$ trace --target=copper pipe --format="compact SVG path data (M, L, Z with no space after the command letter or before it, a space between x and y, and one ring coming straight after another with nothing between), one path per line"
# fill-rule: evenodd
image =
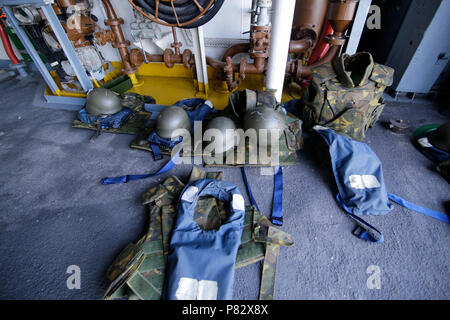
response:
M223 70L227 64L225 62L217 60L208 56L206 56L206 61L208 66L209 65L218 71L223 71ZM233 70L236 72L240 71L239 70L239 65L237 64L233 64Z
M146 54L146 58L147 58L149 62L164 62L164 60L163 55L150 54Z
M182 43L178 42L177 34L176 32L176 28L174 27L172 27L172 32L174 40L174 41L171 45L171 47L175 49L175 53L176 55L180 55L180 48L182 45Z
M301 53L305 52L313 46L313 39L309 38L306 38L298 40L291 40L289 46L289 53Z
M127 47L131 46L130 45L130 41L126 41L122 30L121 25L124 24L124 19L118 18L114 9L109 0L102 0L107 13L108 18L109 19L105 21L105 25L109 26L113 32L115 36L113 47L118 49L124 65L123 73L128 74L134 74L137 70L137 68L131 64L129 54Z
M297 0L296 2L294 18L293 26L299 31L304 29L308 29L313 30L316 35L316 38L320 37L324 23L327 13L329 4L329 0ZM311 48L314 49L317 43L318 42L314 42Z
M248 43L240 43L232 46L226 50L221 60L225 62L227 56L233 57L237 54L242 53L248 53L250 49L250 44Z
M300 78L304 78L312 75L312 70L317 67L330 62L335 58L338 53L339 53L342 46L332 46L324 58L310 65L304 66L306 65L300 65L292 66L294 65L288 63L287 68L287 72L292 73L290 74L294 73L296 78L298 79Z

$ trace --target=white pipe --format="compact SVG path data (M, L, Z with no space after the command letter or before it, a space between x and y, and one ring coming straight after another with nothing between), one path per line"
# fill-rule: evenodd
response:
M272 15L272 30L269 61L268 63L267 80L266 86L268 90L275 90L275 95L278 102L281 102L286 66L288 55L291 32L296 1L294 0L273 0Z
M191 33L193 36L194 53L196 70L197 76L199 83L203 84L205 92L206 94L208 90L208 80L205 48L203 30L202 26L197 28L191 29Z

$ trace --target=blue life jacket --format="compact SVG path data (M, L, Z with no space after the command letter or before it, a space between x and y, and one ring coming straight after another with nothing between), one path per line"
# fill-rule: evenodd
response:
M115 114L104 117L90 116L86 109L84 108L78 111L78 118L81 122L93 125L97 125L97 121L99 122L101 129L108 129L112 128L116 129L120 127L124 122L126 122L132 113L132 109L125 107L122 110Z
M174 106L183 107L187 112L193 128L194 126L194 121L200 121L204 120L207 115L212 112L217 112L213 105L211 101L199 98L193 98L191 99L184 99L179 101L174 104Z
M168 258L167 284L165 294L166 299L173 300L227 300L232 299L236 254L241 243L241 238L243 230L245 211L244 200L237 187L228 182L208 179L193 181L185 187L181 194L177 209L178 213L175 228L173 229L170 243L172 251ZM229 204L229 214L226 220L219 230L206 231L201 229L194 219L194 213L199 197L212 196Z
M380 243L384 241L382 233L374 227L363 220L358 216L365 215L381 215L389 213L392 209L392 204L388 201L391 200L411 210L427 215L445 222L450 223L449 217L443 213L438 212L418 206L407 201L398 196L387 193L384 180L381 161L370 147L364 143L350 139L336 133L332 130L328 128L320 126L314 126L313 130L325 140L329 147L329 151L331 159L332 167L339 193L337 196L337 200L350 217L356 221L358 225L354 232L355 235L362 239L373 242Z

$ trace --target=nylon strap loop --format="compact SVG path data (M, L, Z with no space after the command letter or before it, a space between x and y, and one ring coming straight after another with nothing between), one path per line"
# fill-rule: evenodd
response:
M119 177L107 178L103 179L102 184L107 185L112 184L116 184L127 183L131 181L139 180L148 178L163 174L173 169L176 165L179 159L182 148L180 147L175 156L168 162L164 165L165 166L155 173L148 174L132 175L121 176Z
M388 193L388 196L390 200L408 209L425 215L436 219L446 223L450 223L450 218L447 214L439 212L426 208L417 205L405 200L402 198L396 195Z

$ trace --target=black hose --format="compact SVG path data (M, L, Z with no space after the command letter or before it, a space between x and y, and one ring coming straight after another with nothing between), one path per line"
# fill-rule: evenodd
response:
M160 2L158 9L158 18L170 24L178 24L178 22L182 24L194 19L201 13L195 3L191 1L177 1L173 3L177 14L178 20L176 18L173 12L173 8L169 5ZM211 7L208 10L200 19L188 25L183 26L182 28L194 28L207 23L214 17L223 5L224 0L215 0ZM134 2L154 16L156 12L156 4L155 0L135 0ZM202 7L206 7L209 4L210 0L198 0L198 2Z
M178 21L176 18L171 7L164 4L160 2L158 9L158 18L168 23L172 24L185 23L193 19L198 16L200 12L197 6L193 2L189 2L189 3L183 6L179 6L174 9L177 13ZM156 5L155 0L138 0L137 2L151 14L154 15L156 14ZM211 1L209 0L198 0L199 4L204 7Z

